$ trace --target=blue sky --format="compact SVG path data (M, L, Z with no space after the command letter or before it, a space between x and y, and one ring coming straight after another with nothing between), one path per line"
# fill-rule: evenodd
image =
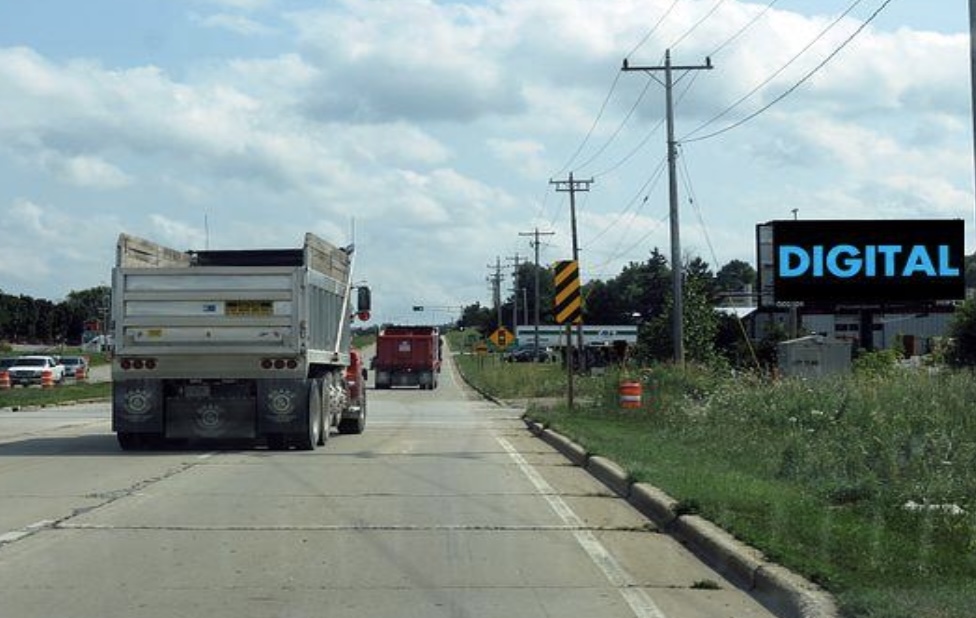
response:
M532 254L524 231L554 231L541 253L544 263L569 257L568 200L548 183L569 173L596 181L578 203L583 279L611 277L658 246L668 256L666 179L659 173L664 157L663 88L640 73L620 73L621 60L655 65L671 47L676 62L696 65L712 54L715 70L678 76L676 124L680 147L683 251L718 266L733 259L754 260L754 225L797 213L802 218L964 218L972 240L974 207L967 2L894 0L821 70L814 69L885 3L881 0L613 0L370 1L228 0L38 0L30 3L0 0L0 291L58 300L71 291L109 282L116 236L124 230L177 248L295 246L307 230L341 244L349 241L355 221L359 276L372 284L380 321L444 320L444 315L414 315L412 305L442 307L489 301L487 264ZM757 112L813 70L813 76L786 98L735 129L696 142Z

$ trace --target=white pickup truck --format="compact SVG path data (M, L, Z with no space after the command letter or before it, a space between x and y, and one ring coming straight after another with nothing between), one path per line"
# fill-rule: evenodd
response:
M43 372L47 370L51 371L53 383L62 383L64 376L64 366L54 358L50 356L30 355L21 357L7 370L12 385L22 385L41 384Z

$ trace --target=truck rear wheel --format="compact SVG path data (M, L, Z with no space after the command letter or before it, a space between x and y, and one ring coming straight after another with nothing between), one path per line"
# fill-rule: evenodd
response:
M306 431L296 436L295 445L300 450L314 450L320 443L323 433L323 381L315 378L310 386L308 403Z
M118 442L122 450L127 451L137 450L144 447L144 443L141 434L128 432L119 432L117 435Z
M318 446L325 446L329 438L335 412L335 399L333 395L333 391L337 378L334 373L326 374L323 385L322 410L322 428L319 435Z
M356 418L343 418L340 422L338 428L341 434L359 434L363 433L366 424L367 404L366 394L364 390L360 396L360 415Z

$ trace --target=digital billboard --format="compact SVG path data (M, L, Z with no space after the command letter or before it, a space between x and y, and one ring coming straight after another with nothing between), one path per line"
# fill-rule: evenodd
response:
M948 220L793 220L773 221L757 226L757 247L759 267L761 304L766 306L782 302L838 303L844 304L920 302L963 299L965 293L964 270L964 222L960 219Z

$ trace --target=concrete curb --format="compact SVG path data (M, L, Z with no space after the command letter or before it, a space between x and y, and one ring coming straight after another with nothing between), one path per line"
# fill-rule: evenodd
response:
M532 433L552 446L576 465L582 467L650 519L664 532L670 534L682 542L705 562L736 585L749 593L771 611L784 618L838 618L840 614L833 597L819 587L781 566L767 560L760 551L743 543L721 528L697 515L679 513L679 502L656 487L642 483L632 483L626 471L611 460L598 456L589 456L584 448L565 437L525 417L525 422Z
M590 456L583 467L593 476L620 496L624 498L629 498L631 491L631 482L625 470L609 459L599 456Z
M569 439L548 429L544 429L538 436L555 448L575 465L582 467L586 465L589 455L583 447L573 442Z

